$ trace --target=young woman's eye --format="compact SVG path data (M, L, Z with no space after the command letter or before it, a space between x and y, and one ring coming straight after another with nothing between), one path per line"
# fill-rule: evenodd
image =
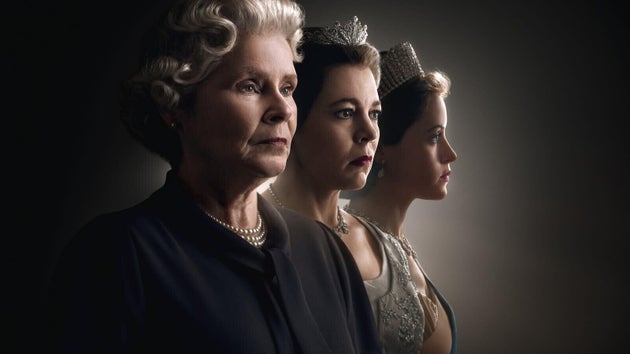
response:
M378 120L382 117L382 111L378 110L373 110L375 111L371 111L370 114L371 119Z
M441 140L442 136L442 132L438 132L430 137L430 141L432 144L436 144Z
M353 118L354 110L349 108L347 109L343 109L336 112L335 114L338 118L345 119Z

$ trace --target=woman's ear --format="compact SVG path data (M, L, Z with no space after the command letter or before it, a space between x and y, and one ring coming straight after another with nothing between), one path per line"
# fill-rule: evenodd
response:
M166 126L172 129L175 129L179 127L181 123L181 113L178 112L180 111L170 112L162 111L161 110L160 115L163 121Z

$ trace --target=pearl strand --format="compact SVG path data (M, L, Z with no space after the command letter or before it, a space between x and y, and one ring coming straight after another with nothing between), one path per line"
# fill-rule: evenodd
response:
M225 228L235 233L249 243L255 247L259 248L263 245L266 240L266 229L259 211L257 214L257 225L253 228L242 228L234 226L228 223L223 221L207 212L205 213L214 221Z

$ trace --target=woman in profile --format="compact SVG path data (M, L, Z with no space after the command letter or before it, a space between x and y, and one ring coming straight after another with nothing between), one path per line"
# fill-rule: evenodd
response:
M446 138L447 114L445 102L450 90L450 81L445 74L437 71L424 72L413 48L410 43L404 41L382 54L379 92L382 103L383 117L379 122L381 135L374 166L364 189L350 193L350 201L345 209L371 227L379 243L385 251L387 262L395 274L388 280L379 278L369 281L367 288L384 345L384 352L393 353L455 353L456 349L456 331L454 317L450 307L423 270L416 253L403 233L403 224L409 207L415 199L440 200L446 196L449 177L451 173L450 164L456 160L456 154ZM394 296L396 286L405 287L406 297ZM415 339L411 343L404 340L406 334Z
M142 202L130 208L96 217L81 229L62 253L54 274L50 294L50 333L52 352L75 353L380 353L368 300L359 273L349 253L329 229L298 214L284 210L280 212L256 193L257 186L284 170L296 125L296 106L292 96L298 81L293 62L301 59L296 49L302 33L303 14L299 6L291 0L187 0L176 2L154 31L140 71L125 85L122 119L131 134L151 151L165 158L171 164L164 186Z

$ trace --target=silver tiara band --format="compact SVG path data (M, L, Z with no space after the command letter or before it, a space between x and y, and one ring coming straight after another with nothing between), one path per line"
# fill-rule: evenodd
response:
M412 46L409 42L402 42L393 47L381 55L381 80L378 90L380 99L382 99L393 90L423 73L419 60Z
M331 27L310 27L304 28L303 41L305 43L311 43L325 45L356 46L365 44L368 36L367 29L367 25L362 25L355 15L352 20L343 25L337 22Z

